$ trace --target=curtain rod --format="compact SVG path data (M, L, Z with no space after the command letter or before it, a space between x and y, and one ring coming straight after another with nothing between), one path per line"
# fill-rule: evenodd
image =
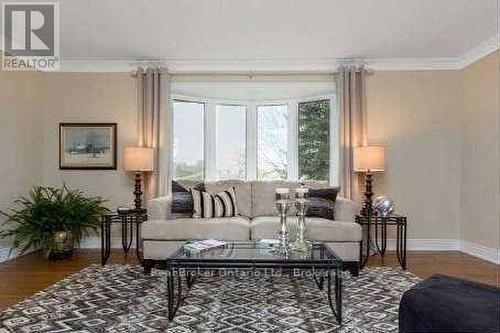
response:
M185 71L179 70L168 70L168 62L164 59L145 59L136 61L130 64L133 67L138 68L131 72L131 76L137 76L139 68L146 69L149 67L164 69L171 76L246 76L250 78L254 76L289 76L308 75L312 76L317 75L330 75L334 76L340 73L339 69L343 66L353 68L357 71L365 70L368 75L373 74L373 70L367 67L367 64L362 61L358 61L354 62L349 60L340 62L331 69L325 70L285 70L281 71L277 70L223 70L219 71L213 70L203 70L197 71L189 70Z
M304 71L298 72L292 71L288 72L282 71L234 71L207 72L201 71L197 72L193 71L186 72L180 71L168 71L169 75L174 77L191 76L233 76L246 76L250 78L257 76L296 76L305 75L314 76L314 75L321 76L325 76L330 75L334 76L338 75L341 71L335 70L333 71ZM372 69L367 69L365 74L370 75L374 72ZM136 77L138 72L135 70L130 73L131 76ZM362 70L357 70L355 71L359 72Z
M341 72L337 70L333 70L331 71L168 71L169 75L174 77L193 76L204 76L208 77L213 76L213 77L220 76L246 76L250 78L257 76L292 76L307 75L312 76L316 75L321 76L329 75L336 76ZM368 75L373 74L373 70L368 68L366 70ZM136 77L138 72L135 70L131 72L131 76ZM361 69L358 69L357 72L361 71Z
M340 73L340 70L318 71L313 70L311 71L219 71L169 71L170 75L185 76L197 75L212 76L222 75L237 76L277 76L282 75L282 76L305 75L336 75ZM374 71L372 69L366 68L367 73L370 74ZM356 69L357 73L361 71L361 69Z

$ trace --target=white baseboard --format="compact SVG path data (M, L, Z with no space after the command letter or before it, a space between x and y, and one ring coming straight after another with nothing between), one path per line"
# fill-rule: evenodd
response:
M500 265L500 251L494 248L485 247L481 245L458 239L408 239L407 244L407 251L459 251L484 260ZM101 239L98 235L93 237L89 237L83 240L80 245L80 248L85 249L100 249L101 245ZM16 258L19 254L19 252L15 250L9 255L10 248L6 247L0 247L0 262L2 262ZM113 236L111 239L111 247L117 249L122 248L121 237L117 236ZM392 251L396 249L396 239L387 239L387 250ZM135 240L134 238L131 248L135 248Z
M407 246L407 251L456 251L460 250L460 240L454 239L408 239ZM95 249L101 247L101 238L97 236L93 237L89 237L82 241L79 248L86 249ZM111 248L122 248L121 238L120 236L115 236L111 238ZM387 239L387 250L391 251L396 249L396 239ZM135 248L135 237L132 243L132 248Z
M407 246L407 251L456 251L460 250L460 240L454 239L408 239ZM96 236L97 237L89 237L80 243L80 248L85 249L93 249L101 247L101 238ZM111 248L122 248L121 237L115 236L111 238ZM396 249L396 239L387 239L387 250L391 251ZM135 248L135 237L132 244L132 248Z
M500 264L500 251L494 248L487 247L466 241L457 239L408 239L407 244L407 251L459 251L470 255L496 264ZM387 239L387 249L393 251L396 249L396 239Z
M88 237L84 239L81 243L79 248L84 249L101 249L101 240L100 236L94 236L92 237ZM14 259L19 257L19 250L15 249L10 253L10 247L4 247L0 246L0 263L3 262ZM111 244L112 248L122 248L121 237L111 237ZM135 249L135 236L132 243L131 248Z
M460 251L478 258L500 265L500 250L493 248L482 246L482 245L462 240L461 242Z
M100 249L101 247L101 237L99 236L94 236L92 237L88 237L82 240L80 244L79 248L84 249ZM112 236L111 239L111 248L115 249L120 248L122 248L122 243L121 236ZM131 247L135 249L135 238L134 236Z
M470 255L496 264L500 264L500 251L477 244L457 239L407 239L407 251L460 251ZM97 236L95 237L88 237L82 242L80 248L87 249L93 249L100 248L101 244L101 239ZM121 241L121 237L115 236L111 238L112 248L118 249L122 247ZM387 239L387 250L392 251L396 249L396 239ZM135 248L135 238L132 243L132 248Z
M456 251L460 250L460 240L456 239L407 239L407 251ZM387 249L391 251L396 250L396 239L387 239Z
M101 249L101 240L100 236L94 236L92 237L88 237L84 239L81 243L79 248L84 249ZM0 263L5 261L14 259L19 257L19 252L16 248L10 253L10 247L0 247ZM112 248L121 249L122 247L121 237L111 237L111 244ZM132 243L131 248L135 249L135 236Z

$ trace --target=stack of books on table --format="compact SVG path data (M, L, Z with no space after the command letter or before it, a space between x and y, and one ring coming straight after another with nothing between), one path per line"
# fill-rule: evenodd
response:
M204 240L192 242L184 245L184 249L191 251L197 252L201 252L212 249L222 247L228 244L227 243L227 242L215 240L214 239L210 239L208 240Z

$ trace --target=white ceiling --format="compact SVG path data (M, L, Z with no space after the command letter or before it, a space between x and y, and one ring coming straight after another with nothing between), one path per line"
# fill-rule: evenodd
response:
M322 61L343 58L419 58L458 57L495 35L496 0L143 0L61 0L60 5L61 29L61 55L62 59L99 60L136 60L148 58L185 61L243 60L262 61Z

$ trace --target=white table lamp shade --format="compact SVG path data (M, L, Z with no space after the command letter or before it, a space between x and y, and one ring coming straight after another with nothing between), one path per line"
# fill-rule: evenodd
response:
M372 172L383 172L385 167L385 151L384 147L378 146L363 146L354 148L354 172L366 172L369 170Z
M124 169L128 171L141 172L154 171L154 152L153 148L145 147L126 147L124 153Z

